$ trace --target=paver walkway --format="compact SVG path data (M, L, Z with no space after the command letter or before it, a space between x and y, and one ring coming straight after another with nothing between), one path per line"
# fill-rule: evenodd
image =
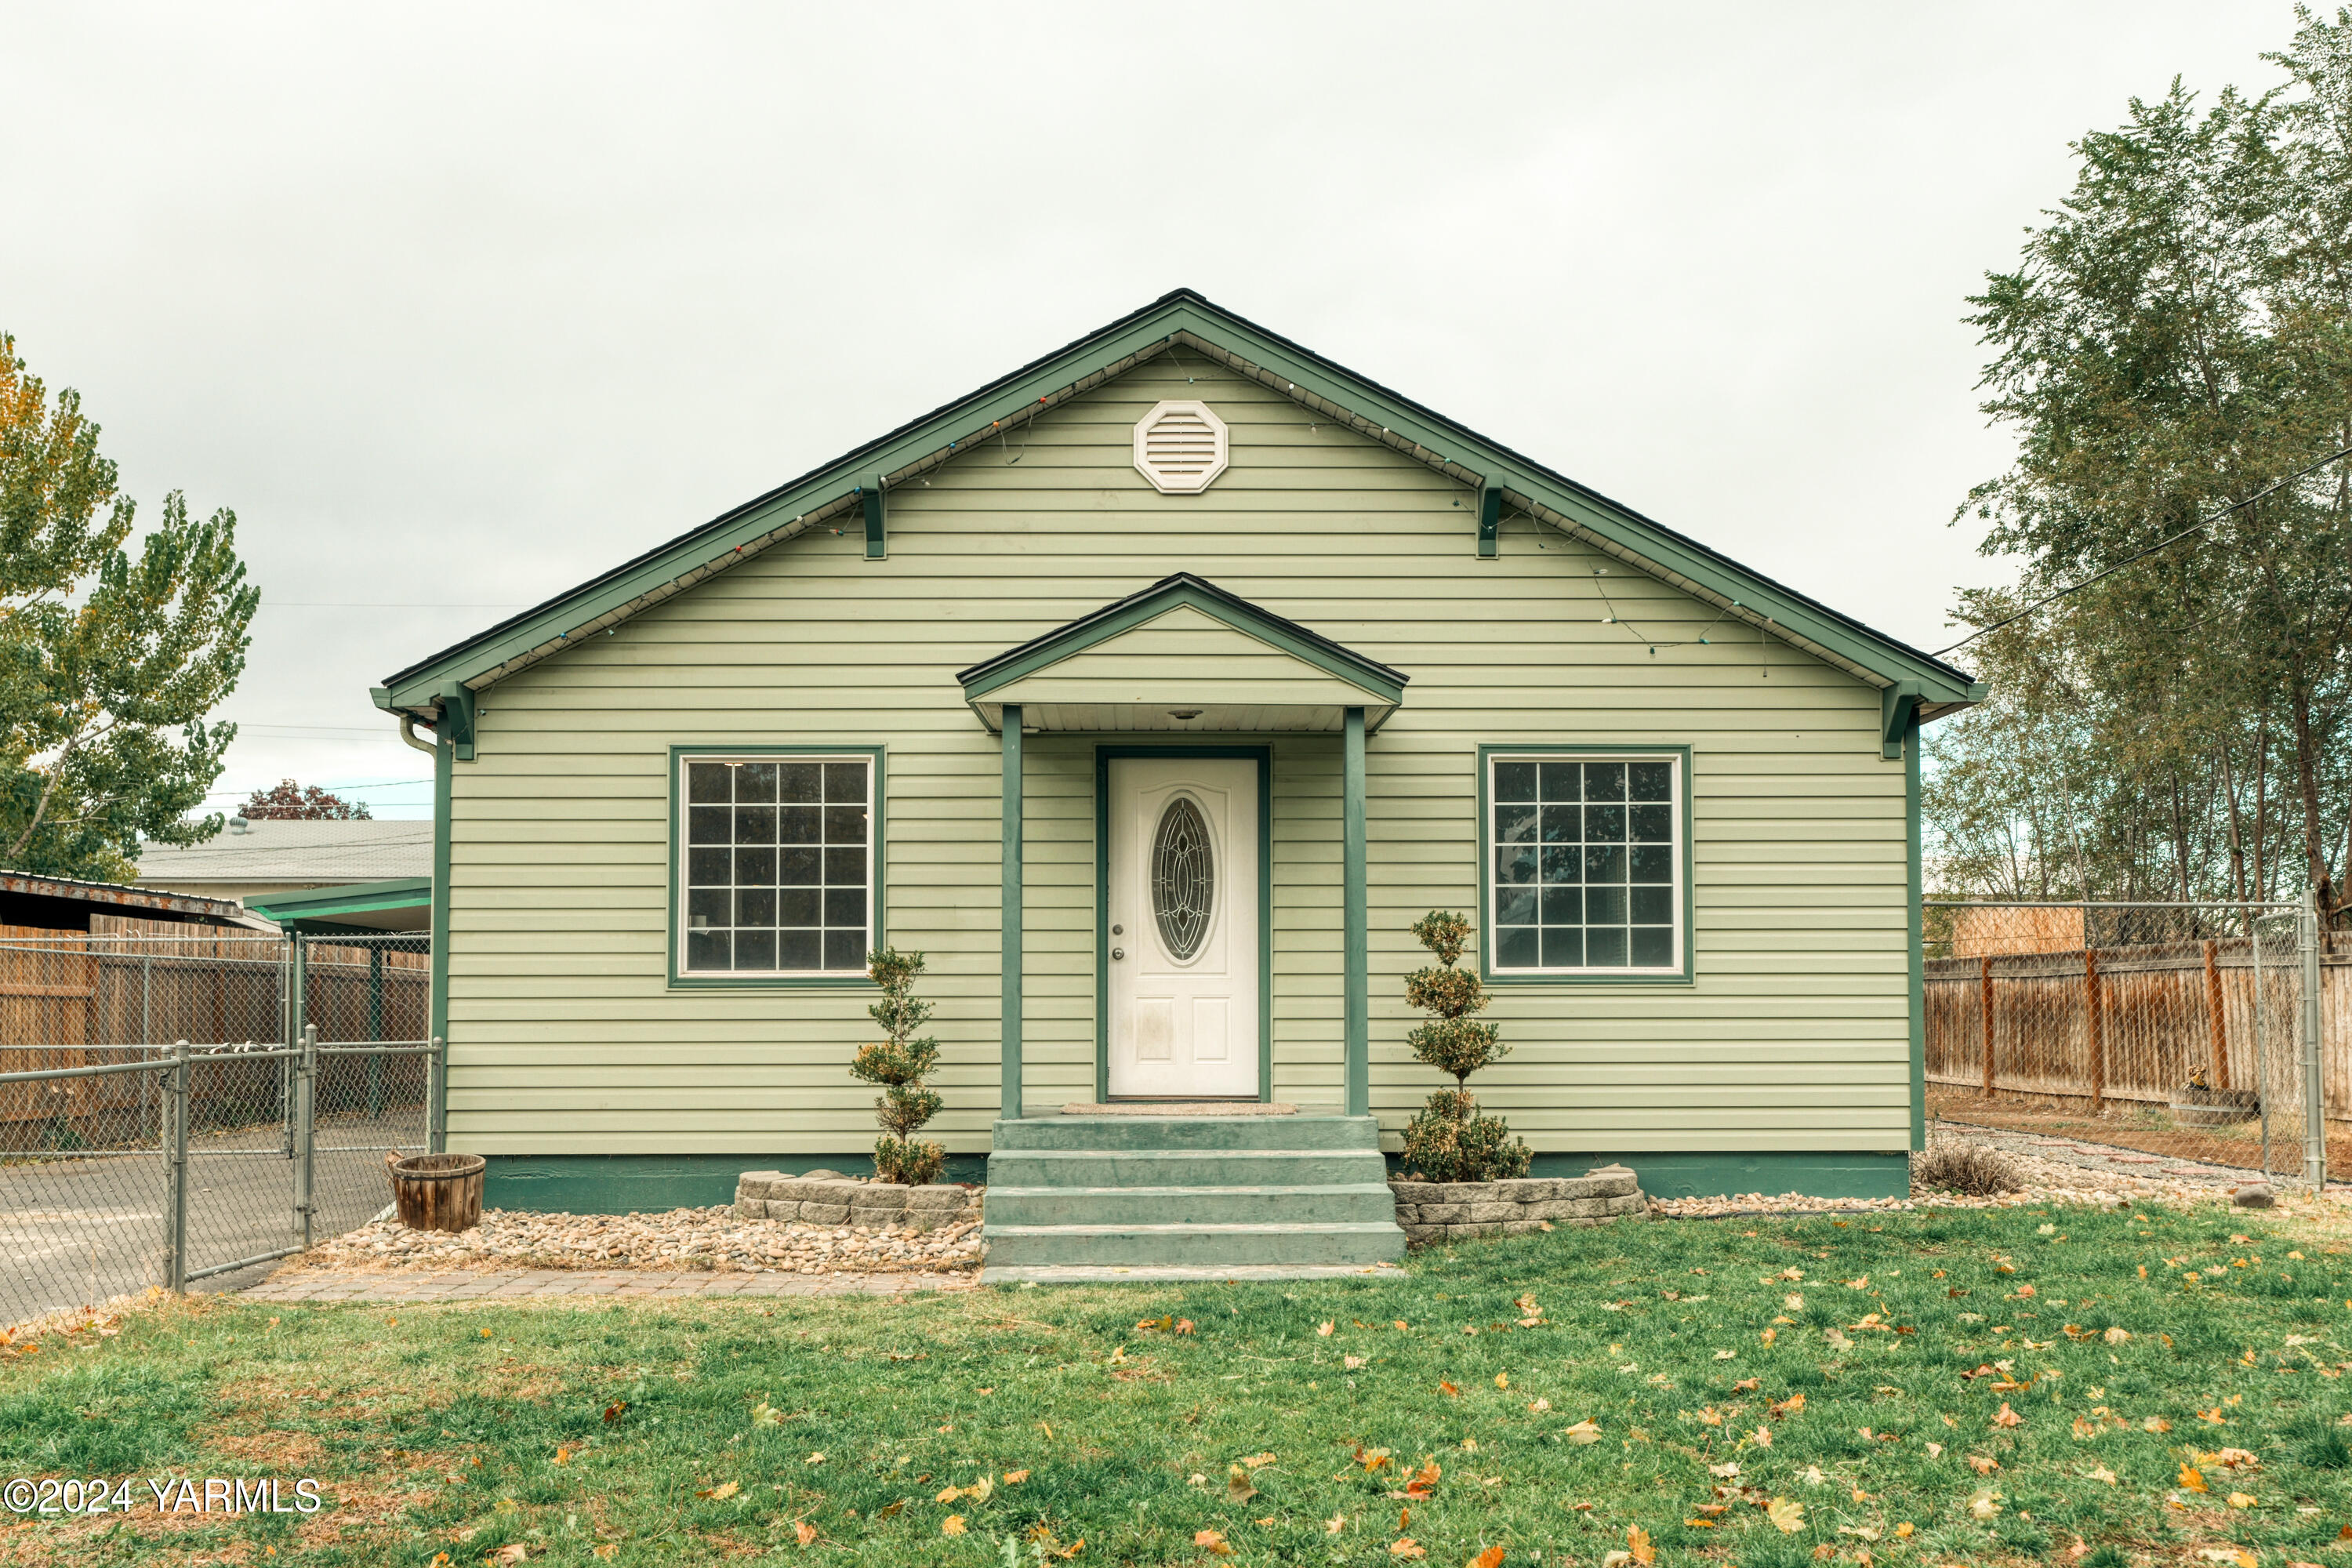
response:
M428 1302L485 1300L613 1298L664 1300L832 1296L973 1289L977 1279L970 1273L846 1273L818 1275L693 1271L439 1268L410 1271L357 1272L309 1269L286 1270L240 1293L247 1300L267 1302Z

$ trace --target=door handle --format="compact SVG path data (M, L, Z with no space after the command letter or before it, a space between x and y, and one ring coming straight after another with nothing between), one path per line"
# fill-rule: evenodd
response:
M1123 948L1114 947L1111 951L1111 958L1115 960L1123 959L1124 955Z

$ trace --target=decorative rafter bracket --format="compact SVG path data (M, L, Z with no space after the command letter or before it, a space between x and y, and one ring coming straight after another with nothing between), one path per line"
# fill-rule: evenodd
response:
M865 554L868 560L881 560L887 557L886 499L881 479L877 476L859 489L865 531Z
M1496 559L1499 553L1499 528L1503 505L1503 482L1499 476L1490 476L1481 484L1476 496L1476 554L1483 559Z

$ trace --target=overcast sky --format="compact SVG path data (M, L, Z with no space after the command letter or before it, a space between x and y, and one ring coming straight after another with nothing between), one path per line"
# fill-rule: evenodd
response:
M1979 416L1964 299L2074 180L2068 142L2169 83L2266 85L2294 24L2288 3L2053 0L1965 5L1267 5L795 6L1 5L0 325L50 385L76 385L148 515L177 487L198 512L230 505L262 601L224 792L291 776L369 798L382 816L429 816L426 758L404 748L365 692L385 675L1182 284L1896 636L1939 648L1955 586L2001 575L1948 521L1970 485L2003 468L2009 443Z

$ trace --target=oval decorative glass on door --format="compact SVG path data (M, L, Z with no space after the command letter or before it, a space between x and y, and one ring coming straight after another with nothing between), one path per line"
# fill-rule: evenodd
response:
M1180 962L1190 960L1199 950L1206 933L1213 906L1215 871L1207 825L1196 803L1181 794L1169 801L1155 832L1150 860L1150 894L1155 921L1169 956Z

